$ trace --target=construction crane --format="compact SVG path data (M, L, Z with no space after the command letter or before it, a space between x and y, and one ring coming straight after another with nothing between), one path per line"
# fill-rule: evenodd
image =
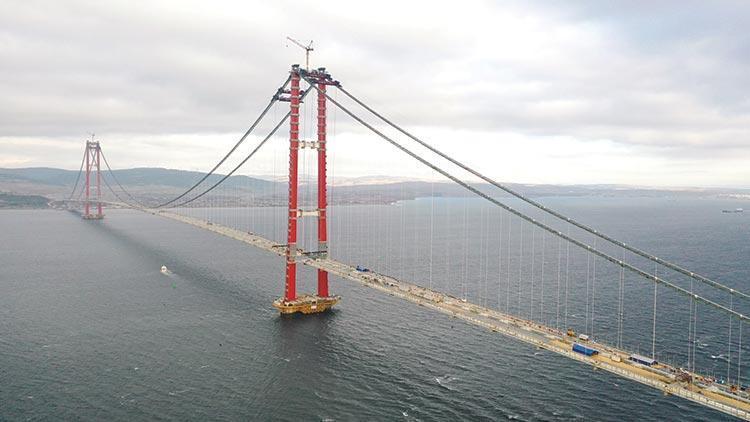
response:
M309 71L309 56L310 52L314 50L312 46L313 46L313 41L311 40L308 45L305 45L294 39L288 36L286 38L301 48L305 50L306 54L306 65L305 69Z

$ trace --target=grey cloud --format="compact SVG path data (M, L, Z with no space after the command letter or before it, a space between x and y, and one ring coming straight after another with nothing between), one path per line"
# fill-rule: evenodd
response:
M71 139L92 130L104 133L155 135L241 132L283 79L291 61L301 62L301 52L283 42L286 35L315 38L314 64L323 63L352 90L406 126L417 126L509 131L535 136L569 136L584 140L607 139L620 144L652 149L650 153L690 158L704 156L709 149L715 158L747 150L750 133L749 63L748 6L745 2L577 2L573 3L468 1L460 3L335 3L322 7L316 3L282 1L249 6L245 3L155 2L140 4L118 1L19 1L0 4L0 136ZM494 40L489 37L506 23L502 17L510 12L522 30L517 39ZM530 52L505 52L526 44L526 36L540 38L529 44Z

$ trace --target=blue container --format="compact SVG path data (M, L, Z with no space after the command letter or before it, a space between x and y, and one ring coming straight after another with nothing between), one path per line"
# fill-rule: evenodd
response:
M588 347L585 346L578 343L574 343L572 347L573 351L587 356L591 356L595 355L599 353L598 350Z

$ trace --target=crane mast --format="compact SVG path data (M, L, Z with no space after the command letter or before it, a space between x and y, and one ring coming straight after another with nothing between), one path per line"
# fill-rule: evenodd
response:
M305 50L306 59L305 62L306 63L305 70L309 71L309 58L310 52L314 50L313 46L313 42L312 40L306 45L303 44L295 39L288 36L286 38L293 43L299 47Z

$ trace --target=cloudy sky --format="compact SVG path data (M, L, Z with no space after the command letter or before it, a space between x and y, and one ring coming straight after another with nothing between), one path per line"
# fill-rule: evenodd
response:
M750 186L750 3L690 1L565 2L505 1L420 2L392 1L355 2L245 1L68 1L0 0L0 167L52 166L77 170L86 134L95 132L114 168L154 166L207 171L246 129L287 75L290 63L304 62L304 52L285 40L286 35L316 42L311 65L327 67L348 89L394 120L457 158L502 181L538 183L614 183L660 186ZM400 154L337 112L331 144L338 176L393 175L431 177L405 162ZM243 171L249 174L281 173L286 161L282 135ZM257 134L264 134L286 110L286 105L277 106ZM246 153L258 139L251 138L241 152ZM304 129L313 137L312 124Z

